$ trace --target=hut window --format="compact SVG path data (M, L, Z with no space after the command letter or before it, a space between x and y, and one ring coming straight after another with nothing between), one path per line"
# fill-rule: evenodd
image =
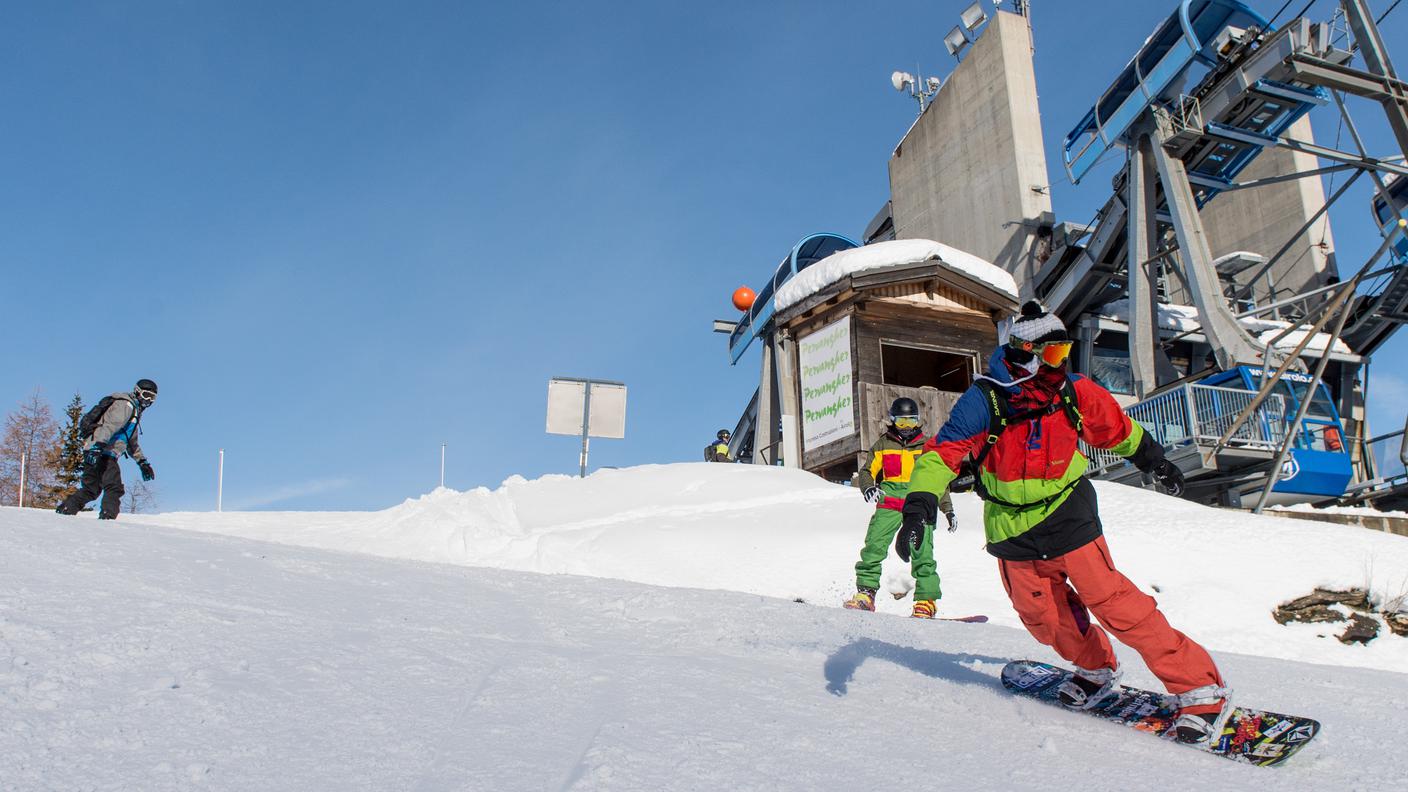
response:
M907 387L933 387L941 391L964 392L972 383L973 361L971 355L881 342L883 384Z

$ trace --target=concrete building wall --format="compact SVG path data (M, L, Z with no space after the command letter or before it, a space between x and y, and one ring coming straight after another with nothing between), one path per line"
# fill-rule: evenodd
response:
M1320 177L1312 177L1260 187L1221 193L1204 207L1201 215L1214 257L1240 251L1249 251L1270 257L1294 235L1325 202L1325 191ZM1269 271L1269 278L1261 277L1253 285L1256 302L1265 303L1325 284L1327 277L1337 274L1334 264L1334 244L1327 216L1322 216ZM1237 181L1246 182L1265 177L1312 170L1319 167L1316 157L1278 148L1265 151L1240 174ZM1303 118L1289 129L1290 138L1306 141L1314 140L1309 119ZM1256 269L1238 277L1238 283L1243 286ZM1339 174L1340 184L1349 175Z
M940 241L989 260L1011 272L1025 292L1045 243L1038 243L1039 235L1049 239L1051 209L1028 22L1016 14L997 12L892 155L889 166L893 221L897 238L925 238ZM1043 225L1049 232L1038 234Z

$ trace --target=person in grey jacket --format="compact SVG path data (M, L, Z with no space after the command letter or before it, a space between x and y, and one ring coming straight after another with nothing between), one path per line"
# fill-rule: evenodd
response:
M100 519L116 519L125 490L121 476L119 458L125 454L136 461L144 481L152 481L155 477L153 468L141 450L138 439L141 416L154 402L157 395L157 384L149 379L140 379L131 392L118 392L111 395L111 401L90 434L82 439L85 446L81 486L55 509L60 514L73 515L101 494Z

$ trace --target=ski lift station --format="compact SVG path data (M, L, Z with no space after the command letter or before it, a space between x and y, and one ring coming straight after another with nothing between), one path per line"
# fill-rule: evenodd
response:
M1180 0L1144 42L1130 41L1128 64L1105 85L1091 85L1089 108L1071 114L1072 126L1059 147L1065 178L1104 199L1094 218L1062 218L1052 205L1032 54L1036 41L1029 2L985 2L965 9L943 43L957 63L945 79L895 72L893 86L918 100L920 115L889 154L889 198L856 238L828 231L778 243L787 252L780 264L759 263L756 297L736 319L715 321L735 366L750 347L761 349L760 385L738 420L731 451L741 461L802 467L834 481L847 481L881 428L888 402L901 394L919 400L932 431L983 367L1005 321L1024 299L1040 299L1073 333L1072 370L1101 382L1161 442L1189 479L1188 497L1222 506L1365 504L1398 509L1408 503L1404 426L1369 427L1365 408L1372 357L1408 317L1408 85L1398 77L1366 0L1323 2L1324 18L1270 19L1238 0ZM1379 233L1366 260L1337 259L1328 211L1359 183L1357 200ZM1122 459L1091 449L1091 475L1139 485L1141 474ZM1343 148L1315 142L1311 114L1324 114L1345 131ZM1368 151L1359 130L1366 123L1392 131L1393 151Z

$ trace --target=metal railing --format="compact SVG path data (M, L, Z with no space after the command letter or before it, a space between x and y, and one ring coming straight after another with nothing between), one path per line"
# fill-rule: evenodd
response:
M1138 422L1166 449L1190 444L1214 445L1232 424L1238 414L1250 404L1257 393L1244 389L1194 384L1181 386L1126 408L1125 413ZM1274 393L1257 410L1255 414L1235 431L1224 447L1261 449L1274 452L1286 435L1285 399ZM1125 463L1125 459L1107 450L1082 445L1082 451L1090 458L1092 474Z

